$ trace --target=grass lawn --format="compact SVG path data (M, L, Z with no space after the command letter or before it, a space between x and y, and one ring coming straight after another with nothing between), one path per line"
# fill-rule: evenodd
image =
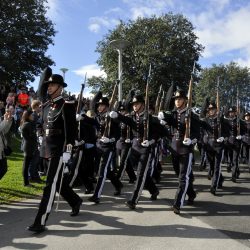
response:
M8 170L4 177L0 181L0 204L4 204L23 199L27 198L31 198L42 193L43 184L32 183L33 187L24 187L23 182L22 172L23 154L20 149L21 140L17 138L12 138L12 148L13 152L8 158Z

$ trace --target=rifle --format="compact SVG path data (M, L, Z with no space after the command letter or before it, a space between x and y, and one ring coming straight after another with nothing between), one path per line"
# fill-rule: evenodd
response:
M86 72L84 82L85 83L81 84L81 90L79 96L78 103L76 111L76 114L80 114L81 113L82 105L83 93L85 86L87 74Z
M221 130L220 115L220 106L219 91L219 78L221 77L218 77L217 80L217 89L216 98L217 114L218 131L218 138L222 137L221 136Z
M189 83L188 95L187 98L188 96L187 107L187 115L185 119L186 128L185 131L184 139L189 138L190 138L191 121L191 115L192 99L192 95L193 81L193 77L195 69L195 62L194 60L193 70L191 74L191 77Z
M161 100L159 106L158 112L162 111L163 109L165 98L165 92L164 89L161 97Z
M118 80L115 85L113 91L111 98L109 102L109 110L110 112L113 108L115 104L116 98L118 94L118 90L119 80ZM108 116L107 115L105 127L103 135L103 137L105 137L109 138L110 134L111 120L112 119Z
M150 63L149 71L147 79L145 94L145 106L143 122L144 124L144 128L143 141L148 140L149 126L149 83L151 75L151 65Z
M237 86L237 135L240 135L240 106L239 93L239 89Z
M155 113L158 113L160 102L162 89L162 85L160 85L160 86L157 97L155 105Z

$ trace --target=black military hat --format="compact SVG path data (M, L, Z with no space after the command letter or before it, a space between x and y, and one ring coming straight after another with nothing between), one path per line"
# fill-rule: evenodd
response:
M183 89L179 89L174 92L174 96L171 98L175 99L178 98L182 98L187 99L187 97L186 93Z
M217 107L216 103L214 102L209 102L207 108L207 110L214 109L218 108Z
M140 94L138 94L134 96L131 102L131 104L133 104L138 102L139 103L144 103L145 101L144 102L144 97Z
M237 110L236 106L231 106L230 108L229 106L228 112L236 112Z
M48 81L45 82L45 84L54 83L56 83L64 87L67 87L67 85L64 81L63 77L61 75L57 74L52 74L50 78L49 77Z
M102 104L108 106L109 106L109 99L107 97L103 97L95 104L97 105Z

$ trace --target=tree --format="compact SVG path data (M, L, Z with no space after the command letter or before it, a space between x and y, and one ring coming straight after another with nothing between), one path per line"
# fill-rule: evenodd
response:
M237 99L237 88L239 92L239 98L241 105L241 109L244 109L245 107L250 105L250 99L249 95L250 91L250 73L248 67L240 67L236 62L232 62L227 65L220 64L220 65L213 64L211 68L205 68L201 71L199 84L197 84L196 91L196 101L198 106L202 106L203 101L206 96L212 97L215 99L217 87L217 81L219 76L219 90L220 100L221 106L227 107L232 105L236 105Z
M160 17L143 18L139 18L135 21L130 20L126 23L120 21L119 25L105 36L102 41L99 41L95 52L101 53L97 63L107 74L104 91L109 90L105 93L110 95L110 86L114 83L117 78L118 53L110 45L110 41L118 39L123 39L129 41L129 46L124 50L123 57L123 86L125 94L133 87L140 89L143 94L148 74L150 63L152 67L150 94L153 98L156 96L161 83L166 91L172 82L176 82L178 86L186 88L190 78L194 62L197 61L204 47L196 42L197 38L195 34L193 25L182 15L169 13ZM90 81L89 86L98 87L98 82ZM201 67L197 64L198 69ZM102 79L102 87L104 82Z
M0 84L10 84L18 82L34 81L34 76L37 76L44 67L54 64L51 58L45 55L49 45L54 43L53 42L52 38L55 34L53 23L45 16L48 8L44 6L47 0L14 0L10 1L6 0L0 0L0 7L1 11L0 20L0 42L1 46L0 51Z

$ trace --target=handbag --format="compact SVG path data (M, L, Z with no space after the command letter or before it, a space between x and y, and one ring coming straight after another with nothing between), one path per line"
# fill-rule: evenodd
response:
M2 157L4 158L0 159L0 181L2 178L6 173L8 168L7 165L7 158L6 157Z
M3 141L4 151L3 149L5 156L9 156L12 152L12 151L11 147L5 144L5 135L4 137L3 133L1 133L2 141Z

